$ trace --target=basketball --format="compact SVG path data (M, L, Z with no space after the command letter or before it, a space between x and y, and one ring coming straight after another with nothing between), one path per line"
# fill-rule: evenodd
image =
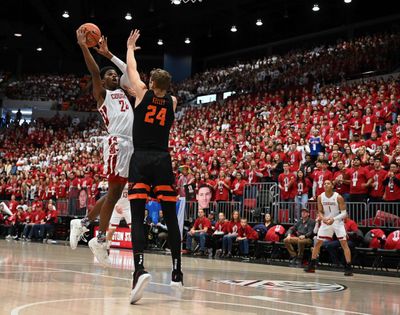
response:
M92 23L86 23L82 25L81 24L80 28L84 28L88 31L86 39L87 39L87 45L89 48L93 47L97 45L101 37L101 32L98 26Z

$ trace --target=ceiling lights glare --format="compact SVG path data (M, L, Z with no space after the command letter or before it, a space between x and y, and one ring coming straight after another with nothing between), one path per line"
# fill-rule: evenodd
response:
M127 12L125 18L125 19L129 21L132 20L132 16L131 13Z

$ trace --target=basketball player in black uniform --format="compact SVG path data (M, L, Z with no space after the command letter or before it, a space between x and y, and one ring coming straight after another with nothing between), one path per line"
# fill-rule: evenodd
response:
M149 90L141 80L138 72L134 53L136 42L140 35L139 31L135 29L127 40L127 73L136 97L134 108L134 122L133 133L134 153L131 159L129 177L129 193L128 197L130 201L132 218L132 240L135 268L130 299L131 304L136 303L142 296L144 289L152 277L144 270L144 258L145 234L143 225L146 201L151 191L160 201L168 229L168 239L171 250L173 266L171 286L183 287L183 276L181 270L181 237L176 212L177 194L173 186L174 178L168 146L170 130L174 120L177 101L175 97L167 94L171 81L171 76L167 71L160 69L153 70L150 77Z

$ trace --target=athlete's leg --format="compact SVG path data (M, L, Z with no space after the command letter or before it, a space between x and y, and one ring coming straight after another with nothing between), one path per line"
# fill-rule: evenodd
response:
M91 211L89 212L88 213L86 217L89 221L93 221L100 215L100 211L105 201L107 195L106 195L97 200L97 201L95 205Z
M99 233L99 240L101 241L106 239L106 233L113 210L116 204L120 198L126 182L118 181L109 181L109 187L108 192L102 205L100 210Z
M107 236L106 235L107 245L107 250L109 250L111 246L113 236L115 232L117 227L113 225L110 225L108 229Z
M132 246L134 258L135 267L135 271L142 270L144 269L144 259L145 237L144 228L143 221L144 223L145 206L150 190L150 186L146 184L142 183L136 183L129 191L128 197L130 201L131 212L132 226L131 232L132 240Z
M320 251L320 249L323 243L323 240L318 239L316 244L313 249L312 254L312 260L316 260L318 258Z
M351 263L351 252L346 239L342 239L344 240L340 240L340 243L343 249L344 254L347 265Z

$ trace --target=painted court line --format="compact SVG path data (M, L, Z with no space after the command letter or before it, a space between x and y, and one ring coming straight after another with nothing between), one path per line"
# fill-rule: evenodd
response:
M370 315L367 313L363 313L341 309L324 307L320 306L310 305L299 303L285 301L277 300L272 301L272 303L276 303L290 305L303 307L307 308L318 309L336 312L340 312L359 315ZM131 279L129 278L105 275L93 273L77 271L65 269L53 268L47 268L51 270L66 271L73 272L86 275L98 276L120 280L131 281ZM249 296L230 293L216 291L196 288L186 288L184 289L195 291L210 293L218 295L221 295L237 297L247 299L249 298ZM150 282L150 284L169 287L171 285L162 283Z
M163 299L161 300L157 298L142 298L142 300L155 300L159 302L161 301L170 302L182 302L211 304L222 305L226 305L240 307L245 307L258 309L269 310L277 312L284 313L304 315L308 315L308 313L304 313L293 311L278 309L270 307L253 305L235 303L212 301L205 300L173 299ZM17 307L12 310L10 315L19 315L20 311L34 306L55 303L70 302L77 301L100 300L127 300L127 298L115 298L109 297L111 298L83 298L69 299L51 300L31 303L23 305ZM136 305L140 307L140 304Z

